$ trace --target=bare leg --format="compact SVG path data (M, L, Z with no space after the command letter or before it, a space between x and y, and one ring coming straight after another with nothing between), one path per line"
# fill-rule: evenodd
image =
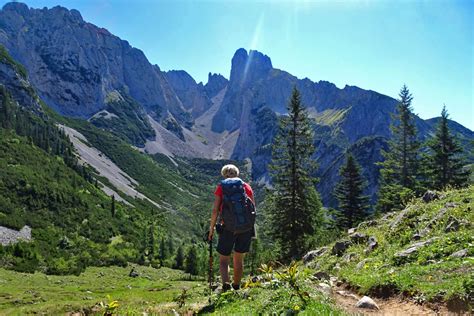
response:
M234 273L233 284L236 285L240 285L243 273L243 261L245 254L246 253L242 253L234 252L233 259L233 269Z
M220 271L222 282L222 284L228 283L230 282L229 275L229 270L230 256L226 256L220 255Z

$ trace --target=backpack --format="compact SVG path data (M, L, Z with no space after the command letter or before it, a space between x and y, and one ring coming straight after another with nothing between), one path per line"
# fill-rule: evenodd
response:
M240 178L229 178L221 181L221 186L223 194L223 201L221 217L224 222L225 229L235 233L242 233L253 229L255 224L256 212L255 205L245 192L244 183Z

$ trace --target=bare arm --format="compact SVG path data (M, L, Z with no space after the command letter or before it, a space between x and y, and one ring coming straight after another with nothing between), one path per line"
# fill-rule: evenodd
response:
M213 236L215 224L216 224L218 213L220 209L221 201L222 200L221 197L216 195L212 212L209 230L209 240L211 240Z

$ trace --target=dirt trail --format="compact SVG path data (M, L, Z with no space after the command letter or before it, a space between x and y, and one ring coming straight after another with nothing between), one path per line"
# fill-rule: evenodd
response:
M353 315L370 315L399 316L416 315L456 315L455 313L451 313L443 306L436 306L438 310L434 310L425 306L417 304L404 298L394 296L387 299L380 299L372 298L380 309L378 310L364 309L356 307L355 305L362 296L356 294L341 287L333 288L332 296L335 301L337 306L343 309L347 312Z

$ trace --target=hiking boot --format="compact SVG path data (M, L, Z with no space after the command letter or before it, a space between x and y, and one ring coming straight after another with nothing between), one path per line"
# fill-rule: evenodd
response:
M234 290L236 291L240 289L240 284L232 284L233 291Z
M220 293L224 293L230 290L231 289L231 285L228 283L224 283L222 286L222 288L220 292Z

